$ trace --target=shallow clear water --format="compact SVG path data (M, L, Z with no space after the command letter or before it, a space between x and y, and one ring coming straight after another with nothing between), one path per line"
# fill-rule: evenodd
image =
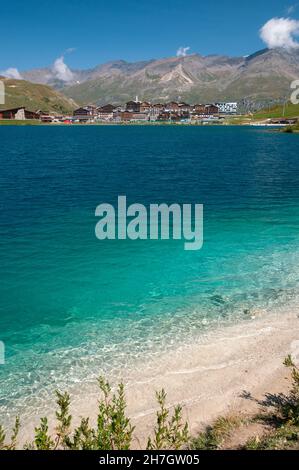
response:
M282 304L297 296L299 272L299 136L243 127L155 127L83 126L74 127L0 127L0 235L0 338L6 345L6 364L0 367L0 404L2 412L15 411L21 404L34 403L31 397L46 396L49 390L91 380L100 373L112 374L134 365L135 359L146 358L170 349L183 341L189 341L219 322L234 322L243 317L246 309L267 308ZM117 195L127 195L128 203L204 203L204 247L198 252L184 251L182 241L98 241L95 236L95 207L102 202L116 203Z

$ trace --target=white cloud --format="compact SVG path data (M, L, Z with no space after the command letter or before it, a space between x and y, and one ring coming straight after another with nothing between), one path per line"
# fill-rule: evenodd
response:
M261 29L260 34L261 39L266 43L267 47L271 49L279 47L286 48L295 48L299 47L299 42L293 37L299 35L299 21L294 19L286 18L273 18L266 23Z
M293 4L288 7L287 7L286 11L288 15L289 13L289 15L295 12L296 8L297 9L299 5L298 3L294 3L296 4Z
M186 47L180 46L176 53L177 58L178 57L183 57L187 56L187 54L190 49L190 47Z
M68 48L67 48L65 52L65 53L70 54L68 53L72 53L76 51L76 48L72 47Z
M54 73L56 78L65 82L70 82L74 80L74 76L72 72L69 67L65 64L63 55L55 60L54 64L52 69Z
M17 68L13 68L13 67L0 72L0 76L1 75L8 78L17 79L22 79L22 77Z

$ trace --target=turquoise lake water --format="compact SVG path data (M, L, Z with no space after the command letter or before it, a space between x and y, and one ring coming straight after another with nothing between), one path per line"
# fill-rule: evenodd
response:
M298 295L299 261L299 137L258 128L165 126L159 127L84 126L80 127L54 127L0 127L0 263L0 339L6 346L6 363L0 367L0 406L3 413L16 410L22 404L53 389L91 380L100 373L110 374L134 366L134 362L169 350L184 341L191 341L213 326L243 319L245 309L274 308L294 299ZM201 251L184 251L182 241L99 241L95 236L95 207L102 202L116 204L118 195L126 195L129 203L204 203L204 245Z

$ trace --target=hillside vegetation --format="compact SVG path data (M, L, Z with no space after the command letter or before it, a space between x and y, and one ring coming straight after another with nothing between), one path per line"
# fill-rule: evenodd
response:
M0 109L6 109L24 106L31 111L41 110L45 112L51 112L67 114L72 112L77 106L75 102L71 99L66 97L61 93L46 85L36 84L23 80L18 80L5 78L1 78L5 86L5 104L0 104Z
M256 122L264 122L270 119L278 119L283 118L287 119L298 118L299 120L299 104L295 105L289 102L284 105L278 105L270 107L265 108L258 112L253 114L249 114L241 116L231 117L227 118L226 123L236 125L249 124L254 124L256 120ZM297 125L293 126L289 126L295 130L299 126Z
M299 119L299 104L295 105L291 103L286 103L286 106L280 105L265 109L253 115L254 120L259 120L271 118L275 119L276 118L283 118L281 117L289 118L293 118L298 117Z

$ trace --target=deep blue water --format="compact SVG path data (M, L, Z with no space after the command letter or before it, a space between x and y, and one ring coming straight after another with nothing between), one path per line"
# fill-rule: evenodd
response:
M232 322L244 318L245 309L274 307L292 299L298 295L299 263L299 137L256 128L167 126L159 127L84 126L80 127L0 127L0 264L0 338L6 345L6 364L0 367L0 404L3 412L17 408L18 400L36 396L47 389L66 386L91 379L100 373L110 373L132 365L136 359L148 357L174 347L181 341L189 341L219 322ZM95 207L102 202L116 203L117 195L126 195L129 203L204 203L204 245L201 251L184 251L182 241L99 241L95 236Z

